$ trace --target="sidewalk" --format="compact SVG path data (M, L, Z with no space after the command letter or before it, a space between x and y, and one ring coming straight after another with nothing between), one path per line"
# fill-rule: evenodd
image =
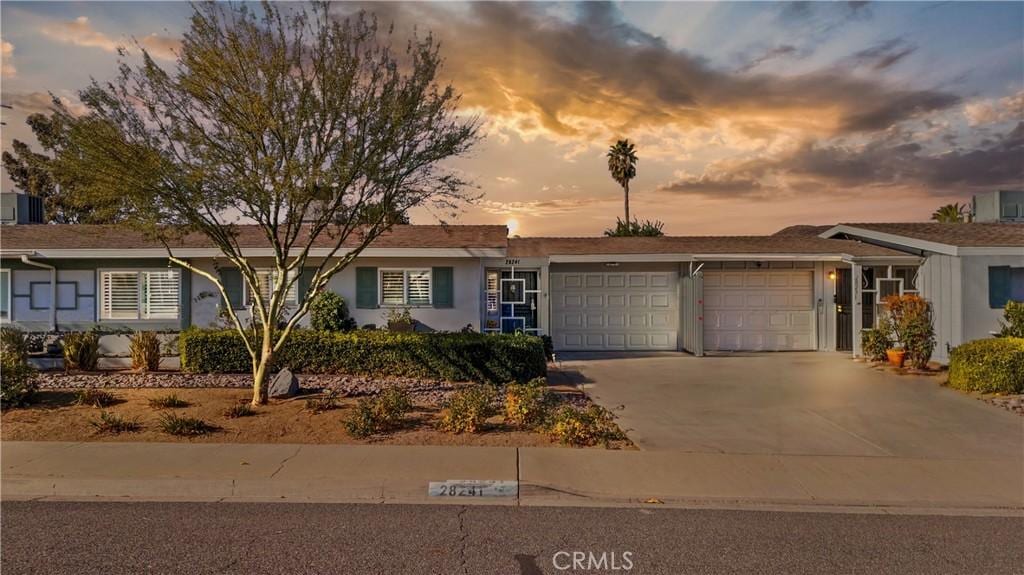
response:
M612 451L545 448L204 444L5 442L1 447L3 499L118 499L199 501L384 502L471 503L521 505L638 505L651 498L673 506L845 509L1024 515L1024 469L1019 462L983 460L959 461L886 457L737 455L654 451ZM449 480L519 480L518 498L428 498L428 482Z

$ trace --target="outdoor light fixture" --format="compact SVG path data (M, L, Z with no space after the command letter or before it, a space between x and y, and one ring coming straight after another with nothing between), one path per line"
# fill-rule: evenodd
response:
M831 270L828 274L828 279L831 281L835 281L837 276L835 270Z
M604 265L607 267L618 267L620 263L616 262L606 262Z

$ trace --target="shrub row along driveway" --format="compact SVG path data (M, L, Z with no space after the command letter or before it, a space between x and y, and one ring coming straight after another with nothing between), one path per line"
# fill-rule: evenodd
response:
M680 354L641 356L560 355L562 378L582 379L596 402L618 413L620 426L643 449L661 449L711 453L868 456L946 459L1021 459L1024 452L1024 418L939 385L942 377L901 376L877 370L839 354L817 353L779 353L696 358Z

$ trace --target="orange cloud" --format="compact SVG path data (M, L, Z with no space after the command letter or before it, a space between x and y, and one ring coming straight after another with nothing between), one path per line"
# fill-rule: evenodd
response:
M87 17L81 16L73 20L48 23L41 28L41 32L46 36L59 42L84 47L98 48L107 52L114 52L130 43L114 39L95 29ZM140 46L148 51L152 57L167 60L175 59L174 51L180 46L180 40L153 34L140 38L137 42Z
M4 41L0 41L0 68L2 77L7 78L13 77L16 75L17 71L11 61L13 55L14 47L10 42Z

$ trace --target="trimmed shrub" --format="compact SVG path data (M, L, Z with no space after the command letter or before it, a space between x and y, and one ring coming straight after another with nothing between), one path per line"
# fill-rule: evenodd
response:
M151 331L137 331L130 336L129 343L129 350L133 369L144 371L158 371L161 357L160 346L160 341L156 333Z
M332 373L416 377L454 381L469 381L499 384L511 381L524 382L547 374L541 338L524 335L491 335L475 333L400 333L380 331L362 331L340 333L311 330L299 330L292 333L280 352L274 358L273 372L284 366L301 373ZM251 371L251 361L240 335L235 331L190 329L180 335L181 366L184 371L210 373L243 373Z
M8 355L18 361L27 362L29 351L28 341L25 333L19 329L11 326L5 326L0 329L0 353Z
M554 396L547 387L547 382L545 378L537 378L525 384L510 384L506 386L504 399L505 421L514 426L525 428L536 428L544 425L550 417L555 401Z
M92 371L96 370L99 359L99 336L94 332L71 332L63 335L63 353L65 365L65 370L79 370Z
M557 411L553 417L550 428L550 436L565 445L580 446L591 446L602 442L606 447L611 441L626 439L625 435L614 422L615 417L609 410L593 404L582 410L566 405Z
M1004 309L1004 321L1000 321L1001 329L999 337L1007 337L1024 338L1024 302L1008 301Z
M349 418L345 422L346 431L354 437L362 438L392 430L399 425L404 417L413 407L411 399L405 390L397 388L389 388L376 397L369 397L360 399Z
M867 329L862 332L862 353L873 361L882 361L886 360L886 351L891 348L893 343L890 339L885 331L881 329Z
M346 332L354 330L357 326L355 320L350 317L347 304L342 296L334 292L328 291L323 291L316 296L310 307L310 325L315 330L339 332Z
M1024 338L995 338L971 341L956 347L950 353L949 386L965 391L975 391L987 393L1024 393Z
M36 370L17 354L0 351L0 407L4 408L24 406L31 402L37 389L37 384L35 380Z
M439 425L442 430L454 433L475 433L480 430L487 419L497 413L494 403L496 395L493 388L486 386L476 385L457 392L448 400L445 412Z

